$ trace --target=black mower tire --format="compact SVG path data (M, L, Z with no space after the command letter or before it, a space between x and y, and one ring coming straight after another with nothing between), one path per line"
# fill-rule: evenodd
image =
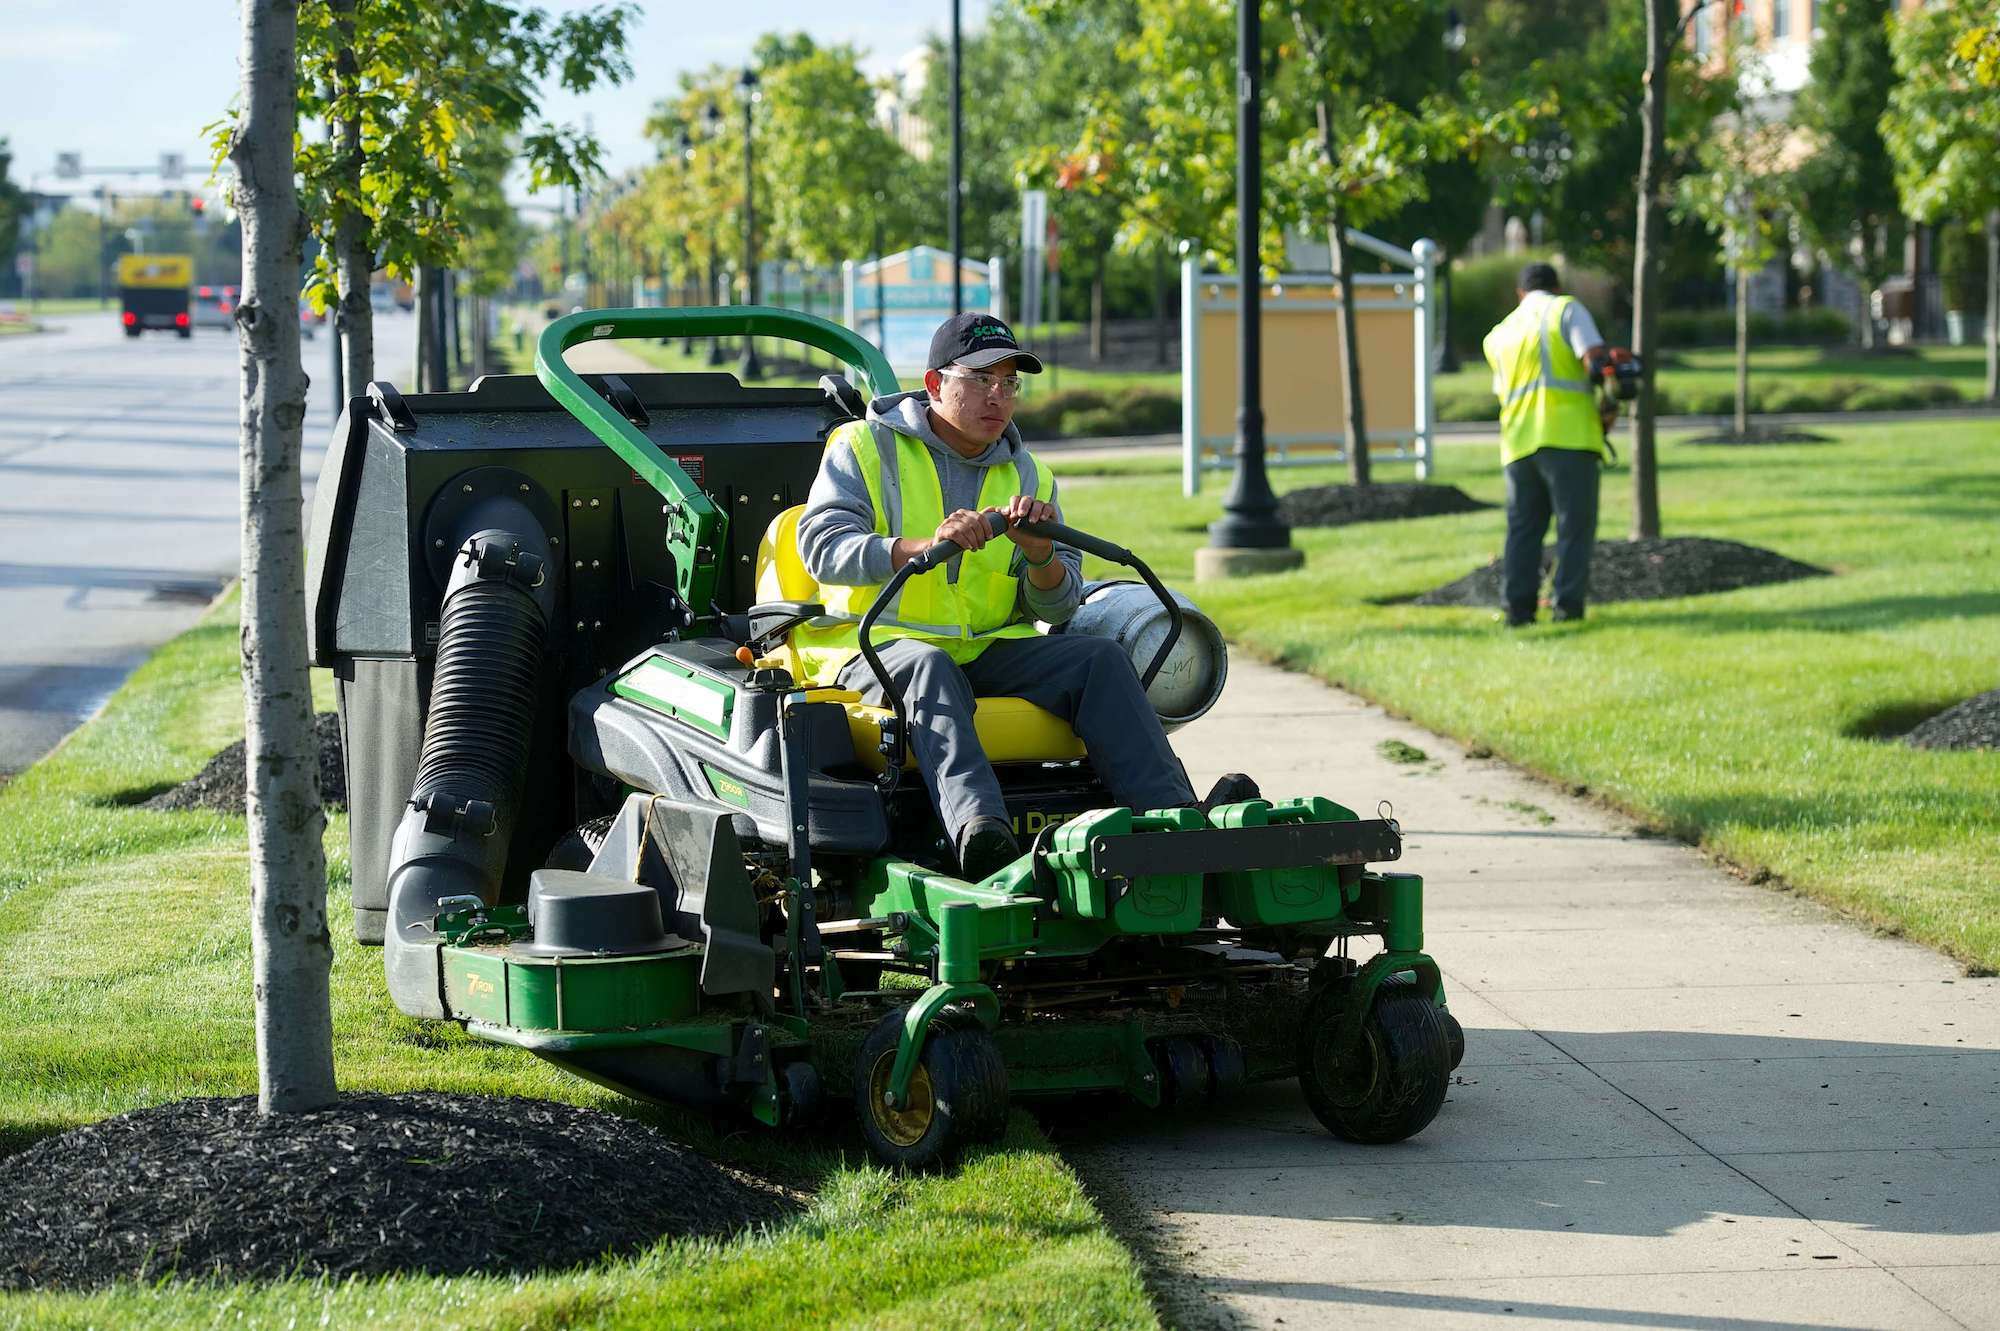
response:
M869 1031L856 1055L853 1082L854 1107L861 1134L873 1158L891 1168L916 1172L950 1167L972 1144L995 1141L1005 1132L1009 1103L1006 1068L996 1043L976 1021L943 1014L933 1021L911 1080L909 1104L896 1111L879 1102L894 1060L907 1007L898 1007L885 1014Z
M1156 1068L1161 1080L1161 1106L1168 1109L1188 1107L1209 1098L1212 1086L1210 1066L1201 1049L1192 1039L1184 1036L1170 1036L1155 1041L1152 1051Z
M1449 1069L1453 1071L1461 1064L1466 1051L1466 1040L1462 1024L1447 1010L1440 1009L1439 1016L1444 1026L1449 1047Z
M550 851L544 867L578 871L587 871L605 842L616 815L606 815L585 822L563 836Z
M1363 1025L1361 1044L1349 1060L1336 1060L1334 1050L1345 985L1329 985L1315 995L1308 1009L1297 1058L1300 1086L1314 1115L1337 1137L1361 1144L1385 1144L1407 1139L1429 1124L1442 1106L1449 1083L1451 1049L1442 1016L1427 994L1403 977L1391 977L1381 985Z

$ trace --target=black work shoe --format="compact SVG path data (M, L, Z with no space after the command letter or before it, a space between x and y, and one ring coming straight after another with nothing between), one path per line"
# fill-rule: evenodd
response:
M1553 622L1571 622L1582 621L1585 617L1584 608L1580 606L1572 607L1564 607L1558 606L1553 609L1551 617Z
M1261 798L1261 790L1253 778L1241 773L1227 773L1218 779L1206 797L1199 801L1196 807L1205 815L1220 806Z
M1504 613L1504 625L1508 628L1520 628L1532 626L1535 622L1535 615L1533 611L1522 613L1509 610Z
M967 882L978 882L998 872L1020 856L1020 847L1008 823L1001 819L989 816L973 818L964 831L959 851L962 877Z

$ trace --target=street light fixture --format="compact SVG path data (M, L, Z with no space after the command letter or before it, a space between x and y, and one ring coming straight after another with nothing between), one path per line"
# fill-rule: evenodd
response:
M744 154L744 183L743 246L746 304L756 306L760 297L756 250L753 146L754 106L761 97L758 77L753 69L746 66L737 80L736 91L743 110ZM745 382L762 377L762 368L757 354L754 336L745 336L743 356L739 368L739 378Z
M1196 577L1225 577L1298 568L1304 561L1303 553L1291 545L1289 525L1283 521L1266 471L1264 419L1261 403L1261 89L1262 51L1259 0L1238 0L1237 263L1239 291L1238 337L1240 393L1233 479L1224 501L1224 515L1209 527L1209 545L1196 552Z

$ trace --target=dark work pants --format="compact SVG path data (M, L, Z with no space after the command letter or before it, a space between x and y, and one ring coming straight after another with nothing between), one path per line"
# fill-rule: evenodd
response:
M1170 807L1195 800L1185 770L1175 755L1123 649L1109 640L1076 634L996 640L963 668L936 647L909 639L891 640L878 653L903 693L910 718L910 746L954 847L962 843L964 829L975 817L1008 817L999 784L976 735L973 718L976 696L1012 696L1026 699L1069 723L1087 748L1092 765L1117 804L1140 810ZM839 686L859 691L871 704L886 705L886 697L864 658L856 657L838 675Z
M1553 512L1556 524L1553 605L1559 614L1580 616L1584 610L1598 515L1600 459L1597 454L1580 450L1544 448L1505 466L1507 528L1503 558L1503 604L1509 619L1532 620L1536 611L1542 545Z

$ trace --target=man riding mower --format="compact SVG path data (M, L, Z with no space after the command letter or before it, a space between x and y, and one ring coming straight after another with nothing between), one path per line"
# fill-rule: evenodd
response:
M898 415L894 375L873 346L827 320L754 308L588 311L551 323L538 348L537 375L482 378L470 391L405 397L383 382L351 401L334 433L314 506L309 583L313 659L336 674L346 756L357 935L382 944L388 988L401 1011L522 1048L626 1094L800 1127L844 1100L877 1159L908 1168L941 1164L1002 1130L1009 1104L1109 1090L1150 1106L1197 1105L1254 1081L1297 1077L1313 1111L1336 1135L1364 1143L1401 1140L1435 1116L1464 1043L1423 942L1421 879L1369 866L1399 859L1400 829L1319 797L1269 801L1238 785L1198 805L1172 752L1130 713L1185 689L1200 617L1128 550L1056 522L1054 483L1023 449L950 508L931 441L896 428L858 477L874 508L851 519L866 579L822 582L841 543L810 532L827 471L866 458L881 415ZM579 376L562 353L586 340L721 336L783 336L840 357L876 396L865 422L853 389L830 375L819 390L743 387L725 373ZM1022 665L1006 657L1004 694L979 663L992 652L1046 652L1062 638L1105 643ZM1145 631L1094 627L1093 605L1148 601ZM1081 553L1133 570L1142 584L1080 585ZM1045 635L1023 618L1044 594L1085 603ZM925 759L947 708L956 711L955 751ZM1021 830L1021 845L976 835L984 817ZM986 776L954 788L952 763L977 757ZM975 386L993 403L1006 395L1005 372ZM960 661L970 637L998 639ZM903 778L913 760L937 784Z

